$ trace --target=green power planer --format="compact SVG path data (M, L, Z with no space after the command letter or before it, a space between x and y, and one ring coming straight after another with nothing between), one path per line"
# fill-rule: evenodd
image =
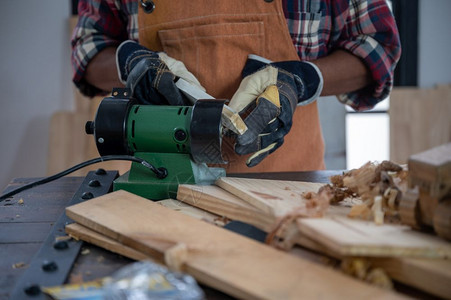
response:
M152 200L158 200L176 197L178 184L211 184L218 178L225 175L225 169L216 167L208 167L206 163L217 164L225 164L221 154L222 133L221 114L225 101L217 100L199 100L192 106L138 105L136 100L130 97L130 92L126 89L114 89L111 97L104 98L99 105L94 121L86 122L86 133L94 135L97 148L101 156L112 155L132 155L140 158L153 165L158 171L154 174L145 165L133 162L129 171L115 180L113 184L113 189L118 190L122 189Z

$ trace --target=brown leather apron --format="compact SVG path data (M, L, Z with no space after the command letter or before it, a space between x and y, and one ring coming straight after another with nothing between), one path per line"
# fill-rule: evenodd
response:
M155 51L164 51L170 56L184 62L188 70L194 74L210 95L218 99L230 99L241 82L241 71L249 54L256 54L273 61L300 60L291 40L282 7L281 1L257 0L195 0L191 1L177 0L155 0L155 10L148 15L140 8L138 13L139 31L139 43ZM240 156L236 155L230 142L224 141L223 157L230 163L226 166L227 173L263 172L302 171L324 169L324 146L316 102L297 108L293 117L293 125L282 146L256 166L249 168L244 164L248 156Z

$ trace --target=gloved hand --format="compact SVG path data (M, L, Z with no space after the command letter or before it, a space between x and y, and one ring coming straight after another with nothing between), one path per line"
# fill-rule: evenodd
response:
M188 71L182 62L172 58L162 52L154 52L144 47L133 41L129 40L121 43L116 52L116 60L119 78L132 92L132 95L140 102L146 104L157 104L186 105L178 88L176 87L175 82L178 78L182 78L191 83L198 86L204 91L205 90L193 74Z
M316 100L322 92L323 80L320 70L313 64L308 62L294 61L279 62L273 63L263 58L251 54L243 70L243 79L238 89L230 101L229 107L242 115L247 115L244 120L249 130L236 138L235 152L241 155L253 153L246 162L247 166L251 167L256 165L282 145L284 141L284 137L292 127L292 117L297 105L306 105Z

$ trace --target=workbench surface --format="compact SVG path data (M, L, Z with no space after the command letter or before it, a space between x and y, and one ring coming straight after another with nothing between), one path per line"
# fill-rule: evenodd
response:
M1 225L0 236L0 299L8 299L13 287L27 267L49 233L53 224L63 212L68 203L83 181L84 177L64 177L53 182L24 191L7 200L0 203L0 221ZM109 275L116 270L133 261L129 259L89 244L85 243L74 265L68 280L72 282L88 281ZM269 179L292 180L312 182L327 182L330 176L343 173L341 171L317 171L313 172L281 173L251 174L233 175L243 177ZM7 188L9 190L21 185L35 181L38 178L19 178L11 181ZM230 297L221 293L206 288L207 298L216 298L225 299ZM404 292L405 288L401 285L397 288ZM407 289L407 293L413 292Z

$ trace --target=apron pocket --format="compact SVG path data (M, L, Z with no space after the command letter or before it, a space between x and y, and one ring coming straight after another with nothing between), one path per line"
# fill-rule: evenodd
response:
M158 33L164 51L170 56L184 62L188 70L194 74L206 89L208 93L217 98L221 98L230 99L233 94L236 90L241 80L241 72L247 58L247 54L255 54L265 56L265 43L264 26L263 22L255 21L257 22L243 22L188 26L188 27L181 26L177 29L161 30Z

